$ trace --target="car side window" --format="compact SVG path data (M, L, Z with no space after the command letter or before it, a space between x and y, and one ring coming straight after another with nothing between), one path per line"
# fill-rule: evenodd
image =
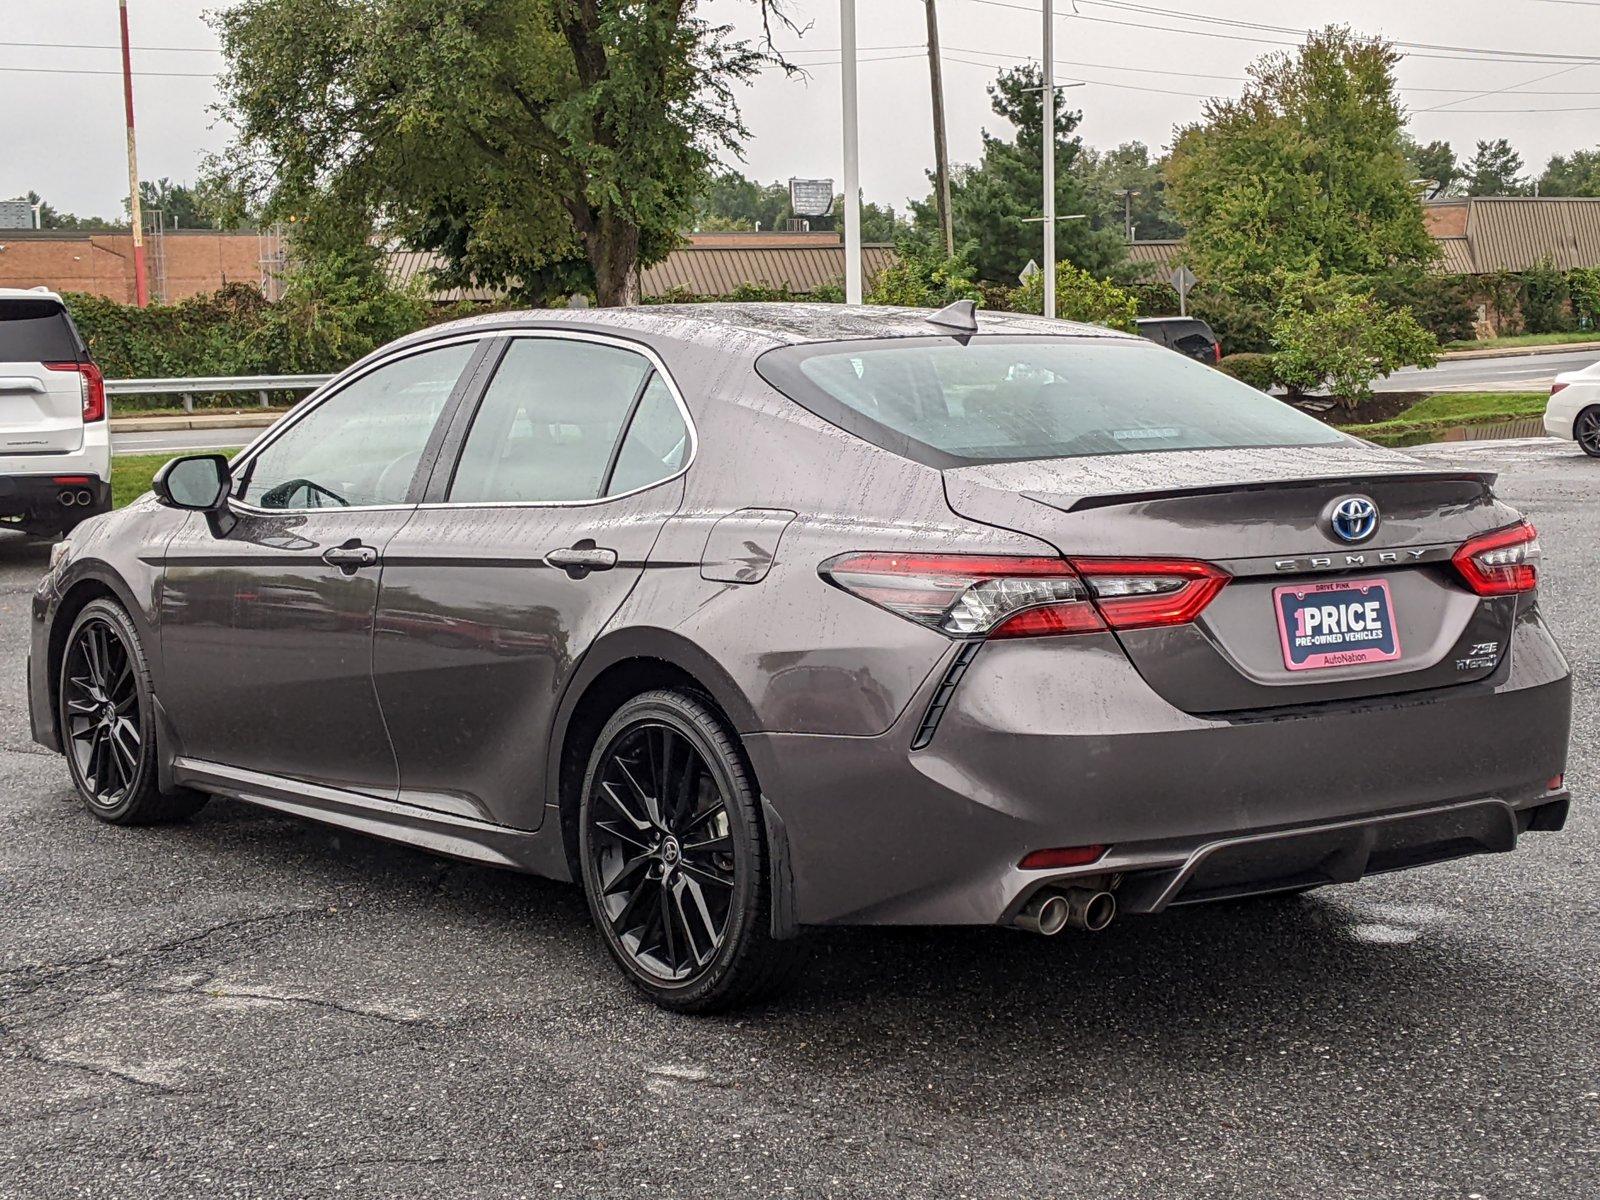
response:
M572 340L524 337L512 340L474 416L451 483L448 500L455 503L512 503L580 501L598 498L622 427L652 367L639 353L612 346Z
M672 393L662 376L658 373L652 375L622 443L607 495L615 495L644 487L675 474L682 468L689 449L689 431Z
M476 349L477 343L467 341L413 354L374 369L345 386L291 426L250 462L238 493L240 499L263 509L291 509L403 504L420 459L449 395Z

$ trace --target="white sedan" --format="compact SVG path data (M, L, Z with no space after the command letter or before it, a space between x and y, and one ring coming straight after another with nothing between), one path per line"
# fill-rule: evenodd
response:
M1592 457L1600 457L1600 361L1583 370L1556 375L1544 418L1545 428L1550 435L1563 439L1576 440L1583 451Z

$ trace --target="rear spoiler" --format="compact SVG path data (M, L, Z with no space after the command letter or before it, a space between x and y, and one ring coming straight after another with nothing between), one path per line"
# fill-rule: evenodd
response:
M1459 482L1478 483L1486 492L1497 481L1498 471L1405 471L1379 475L1345 474L1278 480L1266 480L1226 484L1213 484L1076 495L1051 495L1025 491L1021 494L1029 500L1066 512L1076 512L1179 497L1195 497L1242 492L1326 487L1331 484L1358 488L1378 482L1389 483L1399 480L1425 482Z

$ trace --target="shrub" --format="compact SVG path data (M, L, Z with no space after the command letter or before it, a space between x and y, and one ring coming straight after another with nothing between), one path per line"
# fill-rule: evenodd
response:
M1567 276L1549 262L1544 262L1522 274L1521 310L1527 331L1534 334L1563 332L1571 329L1573 325L1570 302L1571 296Z
M1343 291L1336 281L1316 280L1288 290L1272 334L1277 351L1272 357L1275 375L1295 393L1327 386L1351 409L1370 396L1372 381L1404 365L1432 366L1437 360L1437 340L1419 324L1408 308L1388 309L1369 292Z
M1138 313L1137 301L1131 293L1108 280L1098 278L1070 263L1061 263L1057 270L1057 316L1063 320L1103 325L1116 329L1133 331ZM1041 273L1033 276L1013 294L1016 311L1039 314L1043 312L1043 283Z
M1577 268L1568 273L1568 281L1574 314L1583 328L1590 329L1600 327L1600 268Z
M1272 354L1245 352L1225 356L1217 366L1221 371L1261 391L1269 391L1277 381Z
M866 298L869 304L940 308L957 300L968 299L982 303L984 291L973 279L974 269L963 252L947 258L925 247L903 242L897 249L896 260L877 276Z

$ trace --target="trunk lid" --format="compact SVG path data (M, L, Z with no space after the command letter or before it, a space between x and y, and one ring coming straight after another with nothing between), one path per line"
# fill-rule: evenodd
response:
M982 465L944 471L946 494L952 510L966 517L1040 538L1068 557L1167 557L1203 560L1227 570L1233 578L1193 624L1118 632L1123 648L1147 682L1170 703L1192 713L1238 712L1398 693L1484 680L1503 668L1516 606L1515 597L1482 599L1465 587L1449 559L1457 547L1474 535L1511 524L1518 516L1492 496L1493 473L1441 470L1390 451L1355 443L1337 446L1121 454ZM1383 586L1331 596L1369 598L1385 591L1394 656L1378 661L1291 670L1277 594L1286 587L1297 600L1343 583ZM1342 542L1332 531L1330 508L1350 495L1368 498L1380 513L1377 530L1359 545Z
M60 454L80 449L83 438L84 379L77 371L50 369L46 363L78 363L83 357L83 349L63 305L54 298L24 296L0 298L0 455Z

